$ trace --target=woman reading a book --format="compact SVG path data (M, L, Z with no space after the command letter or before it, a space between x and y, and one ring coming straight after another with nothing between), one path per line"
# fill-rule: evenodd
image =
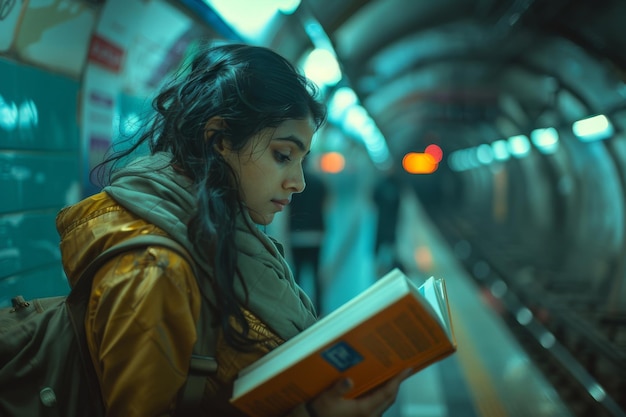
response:
M229 403L231 387L238 371L314 323L317 317L309 299L296 284L281 251L281 246L259 229L288 205L293 194L305 190L302 163L310 148L313 134L325 120L325 108L316 100L314 87L287 60L268 49L244 45L223 45L201 49L187 67L181 69L154 99L155 114L131 145L110 155L105 162L107 184L101 192L61 211L57 218L64 267L72 285L91 258L116 243L144 233L170 236L185 247L193 259L193 266L174 250L154 245L118 255L95 273L85 324L89 353L94 364L107 417L144 417L174 415L187 375L194 343L198 337L216 359L217 371L206 378L199 415L226 417L243 415ZM393 402L404 373L358 400L342 398L350 388L350 381L339 381L310 402L294 407L289 416L379 416Z

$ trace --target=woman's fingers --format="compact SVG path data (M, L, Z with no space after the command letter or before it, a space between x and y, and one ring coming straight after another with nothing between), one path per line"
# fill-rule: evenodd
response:
M348 394L353 387L353 382L349 379L344 379L337 382L330 388L311 402L309 406L316 415L323 416L337 416L374 417L381 416L395 401L400 384L404 380L413 372L409 369L407 369L367 394L361 397L354 399L346 399L344 395Z
M332 401L342 399L353 387L353 383L351 379L347 378L346 379L342 379L338 381L327 391L325 395L328 400Z
M412 369L407 369L394 377L378 388L363 397L359 398L360 406L362 406L364 410L369 410L372 416L379 416L395 402L400 385L406 378L412 374Z

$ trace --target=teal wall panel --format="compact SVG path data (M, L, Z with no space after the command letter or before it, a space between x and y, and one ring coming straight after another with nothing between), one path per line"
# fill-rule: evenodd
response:
M6 60L0 59L0 129L0 149L48 150L59 151L77 151L79 146L79 131L77 123L77 111L79 83L69 78Z
M70 198L78 193L79 175L79 166L78 155L69 153L31 153L0 150L0 193L1 197L0 214L19 212L31 210L54 209L59 209L66 205Z
M78 96L80 83L76 80L31 66L0 58L0 305L8 305L12 297L19 294L29 298L66 294L69 288L62 269L58 244L59 239L55 226L55 217L59 210L80 197L80 138L77 117Z
M18 96L17 79L17 66L9 63L0 58L0 148L6 148L9 144L18 142L18 133L15 126L17 122L18 112L18 108L15 102Z
M60 265L59 237L55 227L56 210L48 212L33 212L4 215L0 215L0 280L16 275L26 269L34 269L56 264Z

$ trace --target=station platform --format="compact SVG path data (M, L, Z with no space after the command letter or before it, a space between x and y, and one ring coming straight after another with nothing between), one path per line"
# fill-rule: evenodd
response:
M462 268L451 249L433 226L417 200L409 199L404 218L407 223L406 246L416 248L416 253L426 253L421 262L415 264L415 270L410 272L419 280L431 275L445 278L458 350L454 355L421 371L404 382L396 404L386 413L386 417L564 417L572 415L553 388L542 375L499 317L485 301L484 294Z

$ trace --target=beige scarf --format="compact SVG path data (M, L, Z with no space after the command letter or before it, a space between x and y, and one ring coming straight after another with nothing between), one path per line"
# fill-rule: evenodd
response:
M308 297L295 283L291 270L274 242L254 224L246 212L238 217L235 240L238 248L238 266L242 280L234 278L236 294L240 300L244 301L244 291L241 281L245 283L248 293L248 309L285 340L292 337L315 322L316 318L313 305ZM200 254L200 250L192 246L187 237L187 224L191 214L195 212L196 202L191 181L186 177L176 172L170 165L171 155L167 153L158 153L151 156L140 158L114 173L111 184L103 189L123 206L135 214L164 230L188 249L205 274L211 276L212 268ZM199 286L210 299L219 295L213 293L206 279L199 279ZM203 302L203 315L211 310ZM203 316L206 323L207 317Z

